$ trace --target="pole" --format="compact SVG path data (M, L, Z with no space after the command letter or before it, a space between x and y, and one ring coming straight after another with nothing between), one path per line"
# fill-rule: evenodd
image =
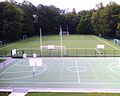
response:
M42 32L40 27L40 48L41 54L40 54L42 58Z
M61 57L63 57L63 51L62 46L63 48L62 37L62 29L60 25L60 37L61 49Z

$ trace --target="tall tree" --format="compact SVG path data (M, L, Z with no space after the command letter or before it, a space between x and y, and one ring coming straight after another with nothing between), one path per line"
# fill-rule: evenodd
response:
M91 16L93 12L92 10L90 11L82 11L78 14L82 15L80 16L80 20L79 23L76 28L78 34L92 34L92 29L91 20Z
M37 22L40 28L41 27L43 30L43 34L48 34L46 35L54 34L58 34L59 28L58 26L60 26L59 23L60 23L59 20L60 13L60 9L59 9L54 6L47 6L39 5L37 8Z
M23 27L23 31L21 35L21 36L24 35L31 36L35 35L36 31L35 33L34 20L34 16L36 13L36 7L31 3L27 1L25 1L21 4L21 8L22 8L24 12L24 16Z
M11 3L10 2L6 2L6 6L4 6L2 14L2 19L3 17L2 22L2 31L4 35L4 37L3 35L4 39L8 40L9 41L17 40L22 29L23 14L23 10L20 8L19 8Z

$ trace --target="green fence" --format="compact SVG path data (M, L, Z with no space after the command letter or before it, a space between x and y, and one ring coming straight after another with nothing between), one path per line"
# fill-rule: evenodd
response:
M39 49L33 50L28 49L24 50L20 49L22 50L17 50L17 55L16 53L13 57L11 54L11 51L5 50L0 51L0 57L4 56L7 57L22 58L24 53L27 54L27 57L32 57L34 53L37 54L37 57L41 57L42 54L42 58L43 57L62 57L60 56L65 57L119 57L120 55L120 51L118 50L105 50L89 49L67 49L61 52L61 50L49 50L45 49L47 50L42 50L42 53L41 53Z

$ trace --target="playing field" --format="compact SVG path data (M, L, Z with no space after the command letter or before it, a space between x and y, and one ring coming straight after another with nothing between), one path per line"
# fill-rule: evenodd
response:
M64 92L68 91L73 92L105 92L119 92L120 86L120 59L118 58L111 58L105 57L107 58L103 58L97 57L99 58L95 58L91 57L93 58L43 58L43 65L40 67L36 66L36 67L34 70L33 67L29 65L29 59L31 58L21 59L15 59L8 65L7 65L0 69L0 89L5 89L28 88L29 90L29 92L40 91L46 91L44 92L56 90L58 92L62 90Z
M71 35L69 36L63 36L62 42L62 46L64 46L63 52L63 56L65 57L74 56L74 57L79 56L120 56L120 47L104 39L100 38L96 36L90 35ZM40 55L40 38L38 37L33 37L25 40L18 41L7 45L0 48L0 55L10 56L10 51L13 49L17 49L17 53L16 56L21 56L22 58L22 54L25 53L29 56L32 56L33 53L36 53L39 57ZM55 35L53 36L43 36L42 39L42 45L45 46L52 45L57 46L61 46L60 37L60 36ZM48 50L47 48L42 50L42 56L46 57L60 57L61 55L61 49L59 48L60 49ZM97 45L104 45L104 49L96 49Z

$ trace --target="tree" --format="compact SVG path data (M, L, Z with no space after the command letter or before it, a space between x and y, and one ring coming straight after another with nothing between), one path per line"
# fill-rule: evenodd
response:
M60 9L55 7L56 6L48 6L38 5L37 10L37 23L39 26L39 28L42 28L43 32L43 34L49 35L54 34L58 34L59 32L60 20L59 22L60 18L59 19L60 15Z
M12 41L17 40L22 29L23 14L23 10L20 8L16 6L9 2L8 3L7 1L5 6L3 6L2 19L2 31L4 36L3 37L4 39L8 41Z
M91 18L93 27L94 27L94 30L96 34L102 34L103 37L115 37L116 35L116 31L118 23L118 15L120 12L120 6L114 2L110 2L106 7L103 7L98 9L93 13Z
M91 20L91 16L93 12L92 13L92 9L91 11L83 11L79 13L81 15L80 18L79 24L77 25L76 29L79 35L80 34L92 34L92 29Z
M23 32L22 30L21 36L25 35L30 36L32 36L36 34L36 33L35 30L36 32L35 28L34 23L35 25L34 20L34 16L32 16L36 14L36 12L37 8L32 4L30 2L26 1L24 1L21 5L22 10L23 8L24 14L23 27Z

